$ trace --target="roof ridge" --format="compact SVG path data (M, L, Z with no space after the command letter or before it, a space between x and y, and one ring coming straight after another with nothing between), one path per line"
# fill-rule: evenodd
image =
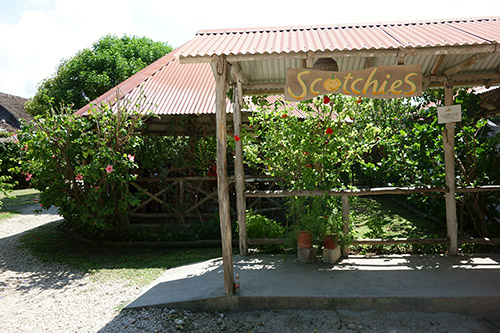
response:
M196 34L196 36L215 34L217 34L251 33L268 31L286 31L307 30L349 28L353 28L371 26L369 27L375 26L379 27L399 25L411 25L434 24L443 24L453 22L471 22L487 20L500 20L500 16L490 16L486 17L456 18L431 19L425 20L392 21L382 22L350 23L326 24L293 26L278 26L258 27L219 29L205 29L199 30Z

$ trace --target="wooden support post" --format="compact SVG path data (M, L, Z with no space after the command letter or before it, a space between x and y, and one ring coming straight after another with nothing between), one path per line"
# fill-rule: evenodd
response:
M343 233L348 235L349 231L349 197L347 194L343 194L342 197L342 219L344 222L343 229ZM349 249L347 245L346 246L342 248L342 257L346 258L348 257Z
M227 153L226 106L227 76L228 78L227 62L225 56L215 57L214 58L214 72L216 84L216 130L217 152L217 179L218 199L220 223L222 246L224 281L225 291L226 295L231 296L234 294L234 281L233 266L232 243L230 215L229 188L227 174Z
M458 226L457 221L455 195L456 190L455 177L454 139L455 133L455 122L451 123L446 123L446 128L444 129L442 134L443 138L444 154L445 170L445 185L448 189L448 191L445 195L447 230L447 234L449 241L448 254L454 256L458 255L457 232ZM448 83L445 88L445 106L453 105L453 86Z
M235 145L235 159L234 164L237 214L239 229L239 244L240 254L244 256L248 256L248 241L246 219L246 200L244 195L245 189L245 179L243 161L243 144L242 140L236 140ZM234 133L236 137L241 137L241 129L242 125L240 96L242 91L239 79L234 87L233 94L233 117Z
M179 183L179 210L180 214L179 219L180 217L180 223L183 224L185 223L185 209L184 205L185 201L184 202L185 197L185 193L184 180L180 180Z

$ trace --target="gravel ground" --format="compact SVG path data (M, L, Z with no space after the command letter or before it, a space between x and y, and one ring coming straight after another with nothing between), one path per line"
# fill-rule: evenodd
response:
M242 312L196 312L167 309L147 309L119 312L120 308L140 294L142 290L119 283L99 281L92 276L83 274L62 265L41 263L35 257L18 247L18 239L24 231L61 219L52 210L42 214L34 214L35 206L26 208L23 214L0 222L0 332L176 332L180 331L195 332L391 332L500 332L500 321L450 313L386 312L375 311L361 312L339 310L335 311L308 311L286 310Z

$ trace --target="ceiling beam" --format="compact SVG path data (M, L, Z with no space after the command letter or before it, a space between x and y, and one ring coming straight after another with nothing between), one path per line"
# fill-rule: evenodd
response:
M233 62L231 65L231 73L236 76L236 77L241 83L246 84L248 83L248 79L244 72L243 71L239 63L237 62Z
M438 56L438 58L432 68L430 72L431 75L436 75L442 63L446 56L446 54L442 54Z
M488 57L492 53L478 53L468 58L464 61L456 65L445 70L444 70L443 74L448 76L460 72L470 66Z

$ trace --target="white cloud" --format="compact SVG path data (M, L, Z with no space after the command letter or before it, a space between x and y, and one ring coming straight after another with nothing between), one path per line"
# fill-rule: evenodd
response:
M102 1L94 0L79 2L57 0L54 7L49 10L25 10L18 22L12 25L0 24L0 52L1 56L0 73L0 91L31 98L34 93L38 84L45 78L53 74L57 66L62 59L70 57L83 48L88 47L99 38L109 33L121 35L129 28L132 14L125 1Z

